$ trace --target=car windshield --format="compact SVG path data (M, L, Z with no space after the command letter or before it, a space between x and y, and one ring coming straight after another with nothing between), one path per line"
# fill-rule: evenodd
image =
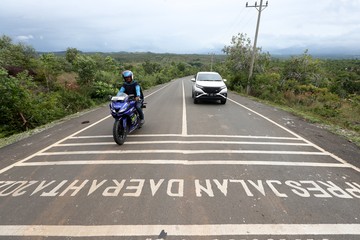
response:
M220 75L218 74L210 73L212 74L198 74L198 76L197 80L202 81L222 81L222 79Z

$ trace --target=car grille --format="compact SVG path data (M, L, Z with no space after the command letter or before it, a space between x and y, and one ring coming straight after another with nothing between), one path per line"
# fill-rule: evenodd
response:
M206 93L219 93L221 90L221 88L217 87L203 87L203 91Z

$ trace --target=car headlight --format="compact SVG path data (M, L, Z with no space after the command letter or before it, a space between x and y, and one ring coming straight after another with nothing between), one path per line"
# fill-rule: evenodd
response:
M203 89L203 86L196 84L196 86L195 84L196 88Z

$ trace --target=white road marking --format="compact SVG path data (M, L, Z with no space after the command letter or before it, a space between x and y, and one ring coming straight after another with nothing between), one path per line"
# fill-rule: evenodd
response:
M226 236L243 235L245 236L254 235L338 235L342 236L349 235L360 235L360 224L217 224L215 225L96 225L61 225L0 225L0 236L57 236L80 237L118 236L158 236L163 229L167 233L167 236Z
M121 159L117 160L85 160L65 161L57 160L59 161L37 162L26 162L16 165L19 166L45 166L68 165L129 165L133 164L138 165L190 165L251 165L279 166L292 166L311 167L346 168L351 168L351 165L347 164L337 163L328 163L306 162L291 162L269 161L257 161L235 160L172 160L168 159L148 160L128 160Z
M182 80L182 87L183 103L182 101L183 105L182 120L182 135L185 136L187 135L187 124L186 109L185 92L184 87L184 83Z
M136 145L157 144L213 144L220 145L224 144L229 145L273 145L294 146L312 146L307 143L297 143L275 142L247 142L225 141L135 141L133 142L125 142L125 145ZM63 146L93 146L108 145L112 145L116 144L113 141L109 142L102 142L80 143L69 143L63 144L63 143L56 145L60 147Z
M128 135L128 138L136 138L157 137L174 137L195 138L237 138L258 139L272 139L277 140L292 140L303 141L303 139L288 137L283 137L263 136L243 135L210 135L212 134L206 135L202 134L194 135L171 134L170 134L131 134L133 135ZM93 139L102 138L113 138L113 136L111 135L88 135L86 136L75 136L68 138L71 139L90 139L95 138Z
M77 151L55 152L41 152L36 155L39 156L63 155L79 155L84 154L82 155L93 154L133 154L164 153L169 154L169 153L189 155L192 154L267 154L302 155L329 155L329 153L325 152L298 151L278 151L256 150L183 150L161 149L155 149L153 150L112 150L90 151Z

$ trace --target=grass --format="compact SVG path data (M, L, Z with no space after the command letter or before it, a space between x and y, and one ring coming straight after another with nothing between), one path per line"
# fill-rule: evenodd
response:
M324 117L320 115L315 113L310 109L306 108L302 106L291 106L283 105L268 101L256 98L253 98L254 100L276 107L285 111L293 114L311 123L316 124L321 127L333 133L341 136L360 147L360 134L359 127L351 125L349 126L348 121L352 122L352 124L359 124L358 121L359 115L354 114L354 109L346 107L346 108L342 109L340 116L332 118Z

